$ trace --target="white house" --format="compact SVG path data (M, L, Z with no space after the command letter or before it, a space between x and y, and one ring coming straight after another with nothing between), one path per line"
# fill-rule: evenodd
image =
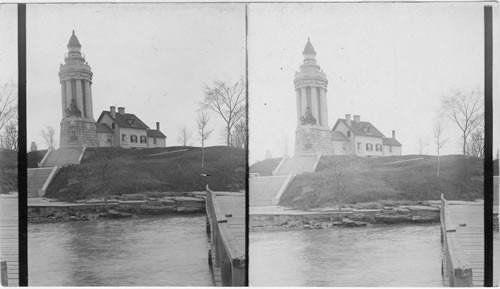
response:
M125 107L119 107L117 112L114 106L111 106L109 111L103 111L97 121L96 128L99 142L99 146L118 146L126 148L142 148L165 147L166 136L160 131L159 122L156 123L156 129L152 130L134 114L125 113Z
M353 154L361 156L380 156L401 155L401 144L396 140L394 129L392 132L392 138L387 138L373 125L369 122L361 121L359 115L354 115L352 120L350 114L346 114L345 119L338 119L332 130L332 140L334 143L334 154Z

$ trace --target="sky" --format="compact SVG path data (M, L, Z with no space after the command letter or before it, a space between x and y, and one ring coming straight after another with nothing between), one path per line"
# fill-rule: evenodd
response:
M193 133L189 143L199 147L200 141L196 131L196 117L200 102L204 99L203 88L217 80L235 82L243 78L245 73L245 8L242 4L51 4L27 5L27 135L28 145L34 140L40 148L47 147L41 136L41 130L48 126L55 128L58 145L60 124L62 118L61 91L58 74L60 64L64 63L64 55L67 51L67 45L73 28L82 46L81 50L93 72L92 94L93 98L93 113L96 121L103 110L109 110L109 106L124 107L126 112L133 113L151 128L155 128L155 123L160 121L160 128L167 137L166 146L178 145L179 130L185 126ZM212 113L209 127L215 129L206 146L223 145L225 140L219 135L224 125L219 116Z
M434 122L440 111L440 98L455 91L469 91L482 88L484 83L483 12L482 5L466 3L402 4L387 3L383 4L352 3L302 4L249 4L248 9L248 40L250 163L264 159L267 150L274 157L280 157L284 154L293 155L294 147L296 122L296 97L293 80L303 61L302 52L309 36L317 54L316 59L329 80L327 94L329 125L331 129L338 118L344 118L345 114L360 115L362 121L369 121L385 135L390 137L392 129L396 131L396 137L402 144L403 154L419 154L419 138L423 143L423 154L437 154L433 140ZM444 137L448 139L442 150L444 154L460 153L459 130L444 118ZM494 95L498 106L498 65L495 69L495 84ZM498 9L494 9L494 27L498 27ZM495 43L498 56L498 28ZM498 124L495 133L500 134ZM499 147L497 137L495 148Z
M369 121L388 137L393 129L403 146L403 154L419 153L419 138L424 142L423 153L435 155L432 133L433 124L440 110L440 98L455 91L468 91L483 87L483 10L481 4L467 3L453 4L449 3L373 4L366 3L282 4L248 4L248 84L250 163L263 159L268 149L274 158L294 151L296 112L293 79L303 60L302 51L309 36L316 50L318 63L325 72L329 81L327 96L330 127L346 114L361 114L361 120ZM216 80L236 81L245 76L245 18L244 4L31 4L27 7L28 115L28 145L34 140L41 149L46 147L39 132L48 125L55 128L58 142L61 116L61 95L58 75L59 65L63 63L71 30L75 30L94 75L93 84L94 118L111 106L124 106L127 112L134 113L152 128L158 120L167 138L167 146L176 145L180 128L185 125L193 132L192 143L198 146L199 140L195 133L195 120L199 102L203 99L202 87ZM0 79L2 83L17 80L17 6L3 3L0 7ZM442 151L446 154L461 152L457 127L444 118L447 141ZM211 125L216 130L207 145L225 144L220 135L223 125L217 115L212 115ZM494 110L500 111L499 72L497 64L494 69ZM500 148L500 113L494 113L494 150ZM499 29L494 30L494 60L499 58ZM499 27L497 4L494 10L494 27Z
M11 4L2 4L0 7L0 86L2 86L6 83L10 83L17 87L17 80L18 76L17 69L17 5Z

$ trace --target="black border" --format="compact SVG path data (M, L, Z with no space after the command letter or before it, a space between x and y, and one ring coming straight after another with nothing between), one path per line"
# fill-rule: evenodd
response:
M246 134L247 132L246 141L246 169L245 192L245 252L246 257L245 272L245 286L249 286L249 225L250 227L249 218L249 158L249 106L248 98L249 100L248 73L248 3L245 3L245 75L246 97Z
M485 126L484 153L484 287L493 287L493 204L493 188L494 184L493 179L493 97L492 93L493 85L493 41L492 6L484 6L484 65L485 72L484 76Z
M19 286L28 286L27 234L27 165L26 112L26 4L18 4L18 92L18 155L18 209L19 229L18 233L19 251Z

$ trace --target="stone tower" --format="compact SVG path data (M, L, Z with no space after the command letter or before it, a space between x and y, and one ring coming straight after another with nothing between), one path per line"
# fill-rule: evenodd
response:
M95 121L93 117L92 94L91 92L92 76L91 68L85 60L85 56L81 52L81 45L73 30L73 32L67 45L68 51L65 55L65 64L60 65L59 75L61 86L62 114L60 142L60 147L83 147L81 146L93 147L98 146L98 140Z
M317 154L332 154L333 147L331 137L331 132L328 126L328 115L326 94L328 81L325 74L316 61L316 52L309 39L308 40L305 47L303 53L304 60L299 72L296 72L294 81L296 93L297 117L297 123L295 149L296 154L312 153Z

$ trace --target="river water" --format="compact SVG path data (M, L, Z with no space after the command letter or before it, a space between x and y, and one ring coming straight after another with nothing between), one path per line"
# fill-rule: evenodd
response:
M205 230L205 216L198 215L194 216L141 218L123 220L107 220L92 222L77 222L38 224L30 224L28 230L29 286L73 286L77 285L94 286L179 286L183 285L194 286L213 286L207 260L208 252L208 242Z
M442 286L441 263L440 225L400 225L363 228L354 228L275 232L252 232L249 237L250 243L249 279L251 286L396 286L400 287L411 286L427 286L438 287Z

